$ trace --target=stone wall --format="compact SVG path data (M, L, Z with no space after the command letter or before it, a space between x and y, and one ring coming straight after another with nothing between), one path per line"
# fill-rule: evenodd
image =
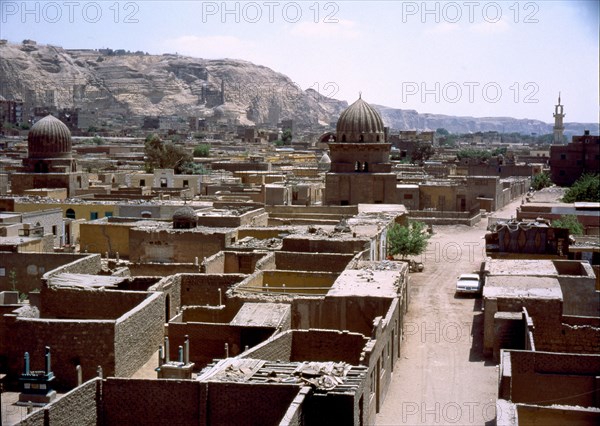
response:
M148 294L145 300L133 309L117 319L115 326L114 352L115 360L115 376L128 377L132 375L149 360L163 340L165 316L165 294L156 292Z

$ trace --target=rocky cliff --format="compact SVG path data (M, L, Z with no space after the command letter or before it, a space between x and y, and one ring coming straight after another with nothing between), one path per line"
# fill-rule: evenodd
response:
M312 127L336 121L348 102L327 98L311 89L302 91L289 77L265 67L240 60L207 60L177 55L152 55L107 49L97 50L66 50L59 47L40 45L27 41L22 44L0 43L0 94L7 99L22 99L27 107L42 106L58 108L79 108L83 113L96 119L139 123L142 116L170 116L207 118L213 117L232 124L274 124L283 119L293 119L298 126ZM388 127L398 130L415 129L419 130L444 128L454 133L489 131L552 134L552 125L538 120L516 119L508 117L483 118L459 117L421 113L376 105ZM597 134L599 124L583 123L565 123L565 134L582 134L585 128Z
M154 116L209 117L215 116L233 124L276 123L281 120L293 118L297 124L309 126L320 124L327 125L347 106L346 102L324 97L312 90L303 91L289 78L266 67L239 60L207 60L176 55L147 55L141 52L133 53L109 50L66 50L58 47L38 45L31 42L19 45L6 43L0 46L0 95L7 99L21 99L29 106L46 106L58 108L79 108L83 111L91 110L100 117Z

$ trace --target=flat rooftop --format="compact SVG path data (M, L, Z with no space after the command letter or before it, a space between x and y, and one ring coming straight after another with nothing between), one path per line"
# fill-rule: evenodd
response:
M398 297L398 285L402 272L398 270L383 270L362 269L358 270L344 270L338 277L328 292L326 296L357 296L366 297L370 296L391 298Z
M523 277L524 276L557 276L559 274L552 260L544 259L535 260L533 259L493 259L485 261L485 269L489 276L510 275Z
M230 325L249 327L260 327L273 328L278 327L285 318L290 315L291 306L288 304L264 303L244 303L243 305L230 323Z
M493 276L487 277L483 291L483 298L524 298L547 299L555 299L562 300L563 296L560 285L557 278L552 277L532 276L522 277L524 276Z

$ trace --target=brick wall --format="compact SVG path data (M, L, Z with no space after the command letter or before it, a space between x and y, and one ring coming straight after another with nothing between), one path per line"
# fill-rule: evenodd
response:
M156 276L163 277L180 273L187 273L191 274L200 272L200 266L193 263L137 263L133 264L129 264L128 267L132 276Z
M346 362L352 365L359 365L360 361L360 355L369 339L361 334L329 330L313 330L308 331L304 330L294 330L292 333L293 339L291 361L325 361Z
M300 252L275 252L276 265L276 269L281 270L308 271L316 271L339 272L344 270L352 258L352 254L298 253Z
M179 425L183 426L200 425L204 410L204 401L206 397L203 384L193 381L165 380L143 380L108 378L103 382L103 392L102 411L105 425Z
M41 308L40 317L45 318L70 319L106 319L115 320L145 300L148 294L144 292L126 291L56 287L43 287L41 291Z
M100 379L94 378L69 392L53 403L45 407L43 411L47 411L47 416L50 425L73 426L83 426L87 425L94 426L98 424L97 411L98 410L97 397L100 390Z
M232 286L242 281L246 275L234 274L222 274L216 275L210 274L183 274L181 277L181 305L219 305L219 296L218 289L221 289L222 303L225 303L226 291Z
M279 424L288 408L300 391L300 387L296 385L268 384L251 384L208 382L207 425L254 425L258 426Z
M597 388L597 374L600 369L600 355L589 356L576 354L564 354L522 351L511 351L511 401L517 403L529 403L543 405L551 405L558 401L562 404L569 405L577 405L585 407L599 407L598 400L600 392Z
M276 337L271 340L262 343L252 348L245 354L244 358L249 358L273 361L281 360L282 361L287 362L291 361L292 345L292 331L278 334Z
M194 369L197 371L203 368L215 359L220 359L225 358L225 343L229 344L229 356L235 356L243 351L241 335L242 329L238 327L231 326L227 324L193 323L175 323L171 322L168 327L168 331L171 359L177 359L178 355L178 346L183 345L185 335L189 335L190 343L189 354L191 362L195 363Z
M320 239L308 238L304 236L289 236L283 239L282 251L316 253L356 253L362 251L370 244L369 239L363 239L357 238L340 240L336 239Z
M97 366L102 366L105 375L114 375L115 367L114 341L115 341L114 321L80 320L79 321L38 319L34 318L18 318L12 317L13 321L7 325L12 332L6 336L9 374L13 380L22 372L24 352L30 352L31 370L44 370L44 346L50 346L52 361L51 368L57 378L55 384L58 389L69 389L75 387L77 383L76 365L81 365L84 380L88 380L96 376Z
M74 260L47 272L42 278L46 280L52 276L63 273L84 274L98 274L101 270L101 256L98 254L90 254L83 257L70 255Z
M115 371L114 375L126 377L130 376L143 366L156 351L163 339L165 315L165 294L158 293L141 293L148 296L143 302L117 320L115 326L114 354L115 358Z
M162 279L152 286L147 289L150 291L162 291L165 295L165 311L169 310L167 315L169 319L173 318L181 307L181 274L177 274L175 275L169 276ZM166 317L164 322L167 322Z

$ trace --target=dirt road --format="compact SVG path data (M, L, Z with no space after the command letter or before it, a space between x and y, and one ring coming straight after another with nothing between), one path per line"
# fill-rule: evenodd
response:
M423 261L426 269L421 273L411 273L411 298L404 328L404 339L400 357L395 366L392 381L381 411L376 417L376 425L495 425L495 403L497 391L497 366L482 356L483 326L483 314L481 310L481 299L472 297L457 297L454 290L456 279L461 273L478 272L485 255L485 243L483 239L488 219L484 219L474 227L456 225L434 226L435 233L429 241L427 252L417 258ZM518 201L496 213L496 217L509 217L514 214Z

